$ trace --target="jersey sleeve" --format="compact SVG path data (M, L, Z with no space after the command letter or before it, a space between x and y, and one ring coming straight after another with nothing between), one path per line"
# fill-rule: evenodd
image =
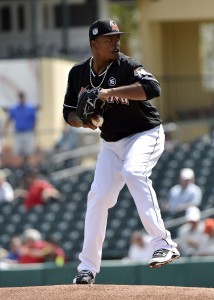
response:
M75 68L72 68L69 73L68 78L67 86L65 95L64 99L63 110L63 116L66 122L68 121L68 117L69 113L76 110L76 108L78 96L75 90L75 78L77 78L77 76L75 76L76 71Z
M152 99L160 96L161 88L160 90L160 85L157 79L149 72L141 66L142 67L137 67L134 71L134 75L142 86L144 90L147 97L147 100L151 100Z
M144 65L139 64L133 60L133 62L131 59L130 64L132 70L131 73L131 77L130 79L131 83L138 82L141 84L144 90L147 97L147 100L150 100L156 97L159 97L160 95L160 85L157 79L148 71L142 66Z

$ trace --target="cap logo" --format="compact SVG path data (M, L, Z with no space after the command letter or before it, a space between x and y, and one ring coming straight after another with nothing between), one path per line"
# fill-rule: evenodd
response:
M94 28L92 31L93 36L94 35L97 35L98 33L98 28Z
M110 25L112 29L112 31L119 31L118 25L114 22L116 21L111 20L110 23Z

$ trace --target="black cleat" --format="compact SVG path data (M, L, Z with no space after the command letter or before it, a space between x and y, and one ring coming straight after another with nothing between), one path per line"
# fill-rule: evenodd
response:
M73 278L73 283L76 284L91 284L95 283L95 278L92 272L87 270L81 270L81 272L80 270L74 279Z

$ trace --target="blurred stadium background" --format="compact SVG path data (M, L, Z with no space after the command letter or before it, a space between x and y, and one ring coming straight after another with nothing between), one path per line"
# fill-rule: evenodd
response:
M122 41L122 51L136 57L158 77L162 86L162 96L154 102L162 116L166 133L166 150L155 168L151 177L160 202L166 199L169 188L176 183L180 169L184 167L194 168L196 176L196 182L203 190L203 200L201 205L202 217L214 217L214 61L214 4L212 0L198 0L196 5L195 0L146 0L142 1L84 0L20 0L12 1L0 0L0 120L3 125L9 107L16 102L17 91L24 90L29 100L40 107L37 126L38 166L42 174L48 178L62 193L61 203L49 203L44 207L35 207L29 213L24 212L19 199L12 204L0 203L0 245L7 248L10 237L15 234L22 234L24 229L31 227L39 230L45 236L54 235L66 252L70 261L75 261L82 246L86 196L93 178L93 172L100 144L99 131L73 130L70 137L76 141L72 149L58 149L56 144L65 126L62 116L62 107L68 72L74 63L90 55L88 40L88 26L97 18L110 16L118 21L122 30L131 32L129 39ZM127 255L131 233L142 228L134 203L127 189L124 187L119 197L117 205L110 210L107 232L103 250L103 259L121 259ZM15 188L23 175L23 168L11 168L8 163L13 145L12 133L5 137L1 134L2 148L1 161L11 183ZM184 220L180 218L176 220L166 219L166 227L175 232L176 227L183 224Z

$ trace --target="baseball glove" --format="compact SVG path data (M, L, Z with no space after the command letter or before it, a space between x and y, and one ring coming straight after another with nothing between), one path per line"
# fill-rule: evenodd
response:
M101 99L98 97L99 93L99 89L95 89L89 90L85 89L84 91L79 94L78 99L77 105L76 112L77 117L85 124L89 123L94 114L95 115L102 114L102 111L105 104L105 101Z

